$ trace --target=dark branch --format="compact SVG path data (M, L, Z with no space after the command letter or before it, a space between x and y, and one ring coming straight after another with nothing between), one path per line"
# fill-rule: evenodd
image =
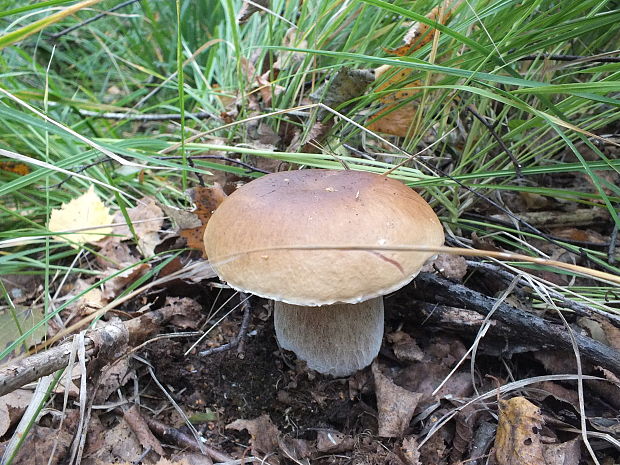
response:
M534 54L525 56L518 59L518 61L530 61L538 59L546 59L556 61L581 61L588 62L611 63L616 63L620 62L620 57L610 57L600 56L602 57L590 56L566 55L540 53L542 54Z
M544 319L518 308L502 303L493 311L493 319L505 324L518 336L541 345L541 347L551 347L572 352L573 348L570 335L564 326ZM456 283L429 273L421 273L414 282L415 290L412 292L421 297L423 301L469 309L483 315L490 314L497 300ZM609 370L614 373L620 373L620 351L592 339L574 331L573 336L576 341L581 357L595 365Z
M98 14L86 20L75 25L65 29L55 34L51 34L49 39L55 40L77 29L89 24L102 18L106 16L110 13L136 2L140 0L128 0L123 2L108 10Z
M510 159L513 164L518 179L523 178L522 169L521 171L522 166L514 155L494 129L494 126L485 121L485 119L474 109L473 105L468 105L466 108L469 112L485 126L491 135L496 141L500 147L507 155Z

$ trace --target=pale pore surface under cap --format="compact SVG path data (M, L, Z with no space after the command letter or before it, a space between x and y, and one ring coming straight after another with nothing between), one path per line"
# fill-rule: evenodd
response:
M293 351L299 358L307 362L308 367L321 373L336 376L347 376L369 365L379 352L382 340L384 324L384 315L383 298L379 297L356 304L338 304L319 307L305 307L278 302L274 302L274 322L277 338L282 348Z
M205 233L205 248L211 264L220 277L236 289L271 299L304 306L318 306L341 302L356 303L394 291L411 281L422 265L433 253L378 250L373 247L405 246L409 245L440 246L444 241L443 229L431 207L414 191L398 181L367 172L355 171L313 170L274 173L250 182L233 193L220 205L209 220ZM295 246L317 246L316 250L294 250ZM319 249L322 246L343 246L342 250ZM368 247L368 250L346 250L347 246ZM291 247L285 250L274 250L273 247Z

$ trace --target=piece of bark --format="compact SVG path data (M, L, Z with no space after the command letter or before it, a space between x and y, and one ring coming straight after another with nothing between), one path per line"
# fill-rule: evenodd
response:
M122 323L111 323L87 332L84 340L87 360L94 359L99 351L112 349L126 343L132 346L136 346L158 331L164 323L179 312L178 308L172 304ZM67 366L71 352L73 342L69 341L58 346L8 364L0 368L0 397L40 378L55 372Z
M523 310L502 303L494 310L493 319L505 324L510 328L519 333L522 340L536 343L545 348L551 347L572 352L573 348L570 334L564 326L544 319ZM473 310L483 315L490 313L497 300L466 287L429 273L420 273L414 282L416 294L422 295L425 301L457 306ZM597 365L616 373L620 373L620 351L600 343L588 337L578 333L572 333L576 342L581 356L590 363Z

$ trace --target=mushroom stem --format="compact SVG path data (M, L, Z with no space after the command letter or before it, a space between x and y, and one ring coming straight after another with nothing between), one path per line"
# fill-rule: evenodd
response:
M274 310L274 321L277 338L281 347L294 352L297 357L306 361L308 367L321 373L336 376L347 376L369 365L379 352L382 340L384 321L384 310L382 296L355 304L342 303L317 307L301 306L275 301Z

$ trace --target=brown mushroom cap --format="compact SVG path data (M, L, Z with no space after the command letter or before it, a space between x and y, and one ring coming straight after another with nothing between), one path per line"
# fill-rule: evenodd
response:
M397 290L412 280L423 264L433 253L421 252L373 250L376 246L382 247L415 245L438 246L444 242L443 228L431 207L414 191L400 182L380 175L359 171L342 171L310 169L269 174L244 185L224 200L209 220L204 236L206 252L215 271L235 289L278 301L305 306L321 306L339 302L357 303ZM344 249L320 249L321 246L342 246ZM296 247L317 246L312 250L295 250ZM346 250L352 246L369 248L365 250Z

